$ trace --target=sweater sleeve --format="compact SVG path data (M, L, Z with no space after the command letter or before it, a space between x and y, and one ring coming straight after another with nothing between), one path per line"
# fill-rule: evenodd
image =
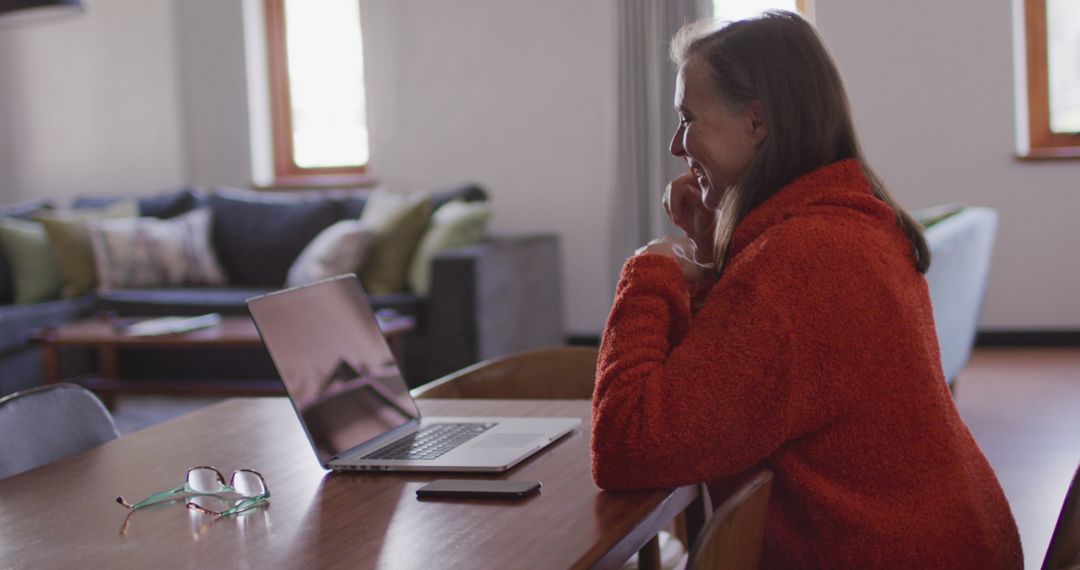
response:
M710 293L704 307L692 317L690 299L676 262L657 255L641 255L631 258L624 267L602 341L593 401L592 472L598 487L611 490L672 487L721 478L751 468L789 439L827 422L827 410L788 378L787 351L791 329L784 296L791 295L792 285L781 264L760 260L734 264Z

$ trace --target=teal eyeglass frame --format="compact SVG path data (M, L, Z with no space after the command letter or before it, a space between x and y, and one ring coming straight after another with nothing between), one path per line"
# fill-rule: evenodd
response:
M205 514L219 517L230 516L249 509L268 500L271 495L265 480L261 473L251 469L239 469L234 471L228 484L220 471L212 466L199 466L188 469L184 484L178 487L150 495L146 498L134 504L127 503L122 496L116 498L117 503L131 510L135 510L152 505L175 500L184 494L205 496L226 493L230 493L243 496L233 485L237 474L243 472L253 474L258 477L263 486L264 492L255 496L245 497L232 507L223 511L213 511L191 502L186 503L188 508ZM197 491L190 486L189 479L191 472L200 469L212 470L216 475L219 488L211 492Z

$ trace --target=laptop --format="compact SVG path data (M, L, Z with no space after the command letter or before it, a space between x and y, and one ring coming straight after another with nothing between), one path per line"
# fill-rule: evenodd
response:
M248 299L246 303L320 463L326 469L457 472L501 472L509 469L581 425L581 418L443 417L423 417L411 395L357 277L349 274Z

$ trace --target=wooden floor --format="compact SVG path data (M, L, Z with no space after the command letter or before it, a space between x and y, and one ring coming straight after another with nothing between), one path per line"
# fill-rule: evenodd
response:
M976 350L971 360L959 377L956 394L957 404L961 414L995 470L1008 498L1021 534L1027 568L1040 568L1064 496L1080 458L1080 348L989 348Z

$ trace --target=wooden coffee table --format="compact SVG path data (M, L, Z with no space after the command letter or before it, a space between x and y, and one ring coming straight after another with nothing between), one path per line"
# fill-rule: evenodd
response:
M102 316L63 324L38 331L32 338L42 348L44 384L64 381L61 372L61 349L71 347L95 348L98 356L98 373L69 380L76 382L100 394L107 404L111 404L112 396L119 392L186 393L240 395L280 395L285 392L279 379L225 381L204 379L155 381L151 378L125 379L120 377L120 351L136 349L205 349L260 348L264 346L253 321L248 316L223 316L217 325L188 332L150 336L129 335L120 323L129 324L139 319L126 318L118 319ZM415 330L415 320L411 317L383 311L379 315L380 326L390 344L396 359L401 362L405 335Z

